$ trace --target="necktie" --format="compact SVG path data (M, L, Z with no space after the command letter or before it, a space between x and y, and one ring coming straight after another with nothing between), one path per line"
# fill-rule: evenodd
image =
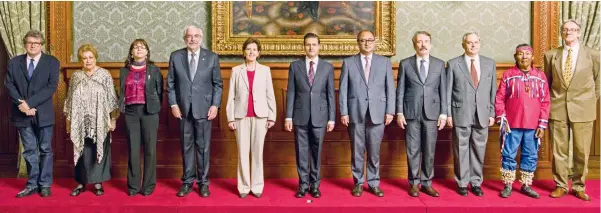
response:
M572 49L571 47L568 51L568 53L563 71L562 73L564 80L568 86L570 85L572 78L573 73L572 72Z
M34 69L34 59L31 59L28 67L28 78L31 79Z
M475 65L475 59L471 59L471 66L470 71L471 77L475 87L477 88L478 86L478 82L479 84L477 72Z
M420 68L419 73L421 81L425 83L426 77L427 77L426 75L425 64L424 66L425 60L422 59L420 62Z
M369 81L370 65L369 56L368 58L366 55L365 60L366 61L364 71L366 82L367 84Z
M196 72L196 67L197 69L195 58L196 54L194 53L192 53L191 56L192 57L189 64L190 74L191 81L194 81L194 79Z
M314 74L315 76L314 67L313 69L314 62L312 61L310 61L309 66L310 67L309 70L308 76L309 84L312 86L314 82Z

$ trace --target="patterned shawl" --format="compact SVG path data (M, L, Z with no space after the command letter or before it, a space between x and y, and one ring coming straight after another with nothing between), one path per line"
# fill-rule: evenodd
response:
M75 71L72 76L64 106L64 112L67 118L70 122L70 138L73 143L74 153L74 163L77 165L78 160L82 154L84 145L85 138L91 138L96 143L97 151L97 161L101 162L103 155L104 142L110 129L111 116L111 112L118 109L118 101L114 87L113 80L110 73L105 69L99 67L92 76L88 76L85 71L79 70Z

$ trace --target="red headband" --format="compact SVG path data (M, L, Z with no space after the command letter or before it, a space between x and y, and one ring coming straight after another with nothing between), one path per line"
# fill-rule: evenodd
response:
M532 47L528 46L523 46L516 48L516 54L521 51L525 50L530 52L533 53L533 51Z

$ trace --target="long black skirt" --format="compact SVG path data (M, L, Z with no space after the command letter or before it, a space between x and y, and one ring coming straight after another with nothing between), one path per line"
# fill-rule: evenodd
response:
M107 135L103 145L104 149L103 158L99 164L97 161L97 149L96 145L93 141L93 139L85 138L83 152L75 167L75 180L80 184L90 184L99 183L107 181L111 179L111 171L110 173L111 160L110 135Z

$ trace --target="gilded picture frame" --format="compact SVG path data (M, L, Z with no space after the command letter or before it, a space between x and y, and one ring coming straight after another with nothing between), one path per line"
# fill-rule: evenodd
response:
M303 35L308 32L314 32L320 36L321 44L320 55L337 56L346 56L356 54L358 50L356 38L356 33L361 30L368 29L375 33L377 41L376 53L387 56L395 55L395 2L386 1L366 2L343 1L339 2L302 2L294 1L272 2L264 2L248 1L244 2L214 1L212 5L212 50L221 55L240 55L242 51L242 44L248 37L254 37L260 40L262 48L261 54L274 56L283 55L303 55Z

